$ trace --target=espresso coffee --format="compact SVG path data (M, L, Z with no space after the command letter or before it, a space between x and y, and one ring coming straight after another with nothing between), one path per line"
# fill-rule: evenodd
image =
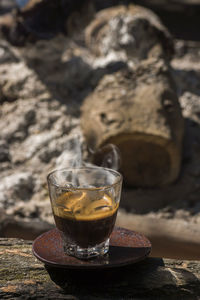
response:
M105 241L110 235L113 229L116 219L118 206L108 194L104 193L100 196L98 191L95 190L91 191L79 191L67 192L58 197L56 202L56 206L53 206L53 210L55 222L57 227L65 236L70 242L74 243L83 248L92 247Z

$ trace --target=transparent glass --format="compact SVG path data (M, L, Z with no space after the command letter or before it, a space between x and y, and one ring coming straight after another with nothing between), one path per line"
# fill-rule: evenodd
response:
M57 170L49 174L47 178L51 203L56 226L60 232L62 238L64 250L66 254L85 259L106 254L109 249L109 239L114 227L121 196L122 176L116 171L110 169L99 167L82 167L80 168L74 168Z

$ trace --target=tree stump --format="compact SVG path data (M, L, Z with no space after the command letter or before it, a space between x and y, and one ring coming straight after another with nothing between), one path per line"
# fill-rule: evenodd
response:
M46 267L33 256L31 242L15 239L0 239L1 266L0 267L0 299L68 299L72 300L81 299L86 300L109 299L116 299L120 300L125 299L198 299L200 292L200 263L193 261L183 261L164 259L149 258L142 262L124 267L104 270L69 270Z
M129 58L141 60L151 56L170 58L173 53L173 41L169 33L156 14L155 14L150 10L140 6L134 5L120 5L122 6L113 7L105 9L96 14L95 18L88 26L85 31L85 38L87 46L97 55L107 55L113 51L124 51Z
M176 180L180 170L182 147L182 141L184 130L184 123L176 93L170 74L168 67L163 60L144 60L135 71L128 69L121 70L111 75L105 75L96 88L85 100L82 107L82 116L81 123L84 134L89 147L95 150L109 143L116 145L120 149L122 162L121 169L125 183L130 186L149 187L162 186L171 183Z

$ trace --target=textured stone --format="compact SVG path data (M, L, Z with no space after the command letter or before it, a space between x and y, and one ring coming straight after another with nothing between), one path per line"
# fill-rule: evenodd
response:
M9 147L7 143L4 140L0 140L0 163L7 161L10 161L11 159L9 151Z
M34 184L35 186L33 175L27 172L22 172L24 173L14 173L1 179L0 188L0 206L4 208L7 208L11 206L16 205L16 201L22 201L20 200L29 201L34 191Z
M0 88L1 94L0 103L4 102L5 101L13 101L20 97L23 98L29 99L43 93L44 89L44 87L37 79L34 73L28 68L24 62L20 61L20 62L12 64L12 68L6 68L8 67L4 64L0 66L0 71L2 75L0 79Z

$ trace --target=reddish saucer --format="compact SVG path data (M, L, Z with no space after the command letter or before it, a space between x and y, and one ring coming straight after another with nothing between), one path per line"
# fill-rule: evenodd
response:
M71 256L66 255L63 250L62 241L59 232L56 228L49 231L39 236L33 243L33 254L40 260L44 263L51 266L72 269L76 268L79 269L99 269L117 267L121 266L135 263L144 259L148 256L151 250L151 243L146 237L139 233L116 226L111 236L109 252L104 256L99 258L95 258L88 260L81 260Z

